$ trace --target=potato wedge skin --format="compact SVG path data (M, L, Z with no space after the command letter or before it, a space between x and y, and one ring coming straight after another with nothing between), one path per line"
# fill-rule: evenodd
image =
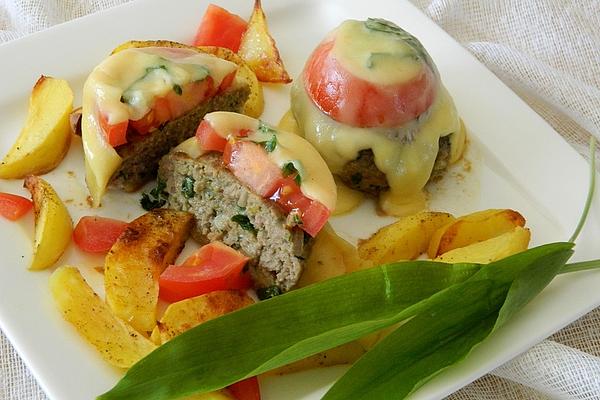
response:
M446 252L454 249L466 246L470 244L486 240L510 231L517 226L525 226L525 219L521 214L516 211L508 209L488 209L463 216L453 221L438 229L433 236L429 244L428 251L429 257L433 259Z
M158 323L153 332L152 338L156 344L163 344L178 335L202 323L253 304L254 300L245 293L237 290L228 290L224 291L216 291L170 304ZM160 339L159 343L155 341Z
M156 47L168 47L187 48L211 54L223 59L234 63L239 66L238 70L236 74L236 79L241 79L246 83L250 89L250 93L242 111L243 114L256 118L260 117L264 109L264 100L262 87L255 73L243 59L235 53L228 49L214 46L200 46L198 47L190 46L176 42L164 40L151 40L149 41L129 41L122 44L113 50L111 54L114 54L120 51L131 48Z
M0 179L20 179L32 174L40 175L52 170L61 162L69 149L71 134L69 118L73 105L73 93L67 81L50 77L41 76L35 85L30 96L28 114L25 124L12 148L0 163Z
M259 80L263 82L278 83L288 83L292 81L284 66L274 40L269 33L265 14L263 12L260 0L255 0L253 12L248 23L247 29L242 37L238 53L248 64L256 74Z
M312 246L310 254L306 262L301 276L297 286L302 287L353 271L359 269L362 262L359 257L355 247L337 235L328 223L318 234Z
M33 248L33 257L29 269L32 270L39 270L47 268L53 265L61 256L71 241L72 229L72 221L68 211L59 196L48 182L43 179L36 176L28 176L24 182L24 186L30 191L33 203L35 222L35 234Z
M425 211L406 217L400 219L396 222L382 228L368 239L360 242L358 246L358 252L361 258L369 260L375 265L404 260L411 260L416 258L427 249L431 238L438 229L443 226L454 220L453 215L446 213Z
M126 323L113 315L107 306L89 286L83 278L77 268L69 266L65 266L57 269L51 276L49 281L51 293L64 318L73 325L82 336L97 349L103 358L111 364L120 368L128 368L155 349L155 345L136 331Z
M167 266L173 263L187 240L193 223L193 216L186 212L163 209L157 209L143 215L131 222L108 253L105 260L105 278L106 300L111 310L120 318L129 323L138 331L144 333L151 332L156 324L156 307L158 299L158 279L160 275Z
M437 261L452 263L465 262L486 264L526 250L530 240L530 230L517 225L510 231L489 239L451 250L434 259Z

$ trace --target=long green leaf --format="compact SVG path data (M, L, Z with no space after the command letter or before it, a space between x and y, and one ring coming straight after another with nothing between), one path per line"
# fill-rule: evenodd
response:
M538 247L481 267L480 271L467 280L442 291L421 303L425 304L416 316L390 334L357 362L330 390L323 399L329 400L346 399L373 399L404 398L444 369L463 359L472 349L519 310L545 287L564 265L572 253L572 243L557 243Z
M101 399L170 399L195 393L215 390L240 380L301 359L316 353L356 339L415 315L423 304L421 300L467 279L477 272L481 266L474 264L446 264L424 261L414 261L386 265L339 277L270 299L202 324L170 341L133 366L112 390L99 397Z

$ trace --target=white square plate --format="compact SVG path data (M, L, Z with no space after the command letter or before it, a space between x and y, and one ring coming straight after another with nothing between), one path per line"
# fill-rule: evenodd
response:
M490 72L438 27L407 2L379 0L364 2L301 0L282 2L266 0L264 4L272 31L291 76L298 75L307 56L325 33L347 18L383 17L397 23L418 37L430 52L470 132L471 143L465 162L454 167L440 184L431 187L431 208L462 214L484 208L514 208L524 214L533 233L533 245L567 239L577 222L587 191L588 167L582 158L548 125ZM190 43L206 5L206 0L182 0L175 2L146 0L132 3L55 27L49 30L0 46L0 153L4 154L17 136L26 115L28 94L40 74L66 78L74 89L79 103L82 84L89 71L120 43L132 39L168 39ZM109 389L119 378L120 372L108 366L59 315L50 296L47 283L50 271L34 272L26 271L31 258L32 216L19 223L0 222L0 325L52 399L69 400L91 399ZM446 371L413 395L413 399L433 399L443 397L512 358L568 323L600 304L600 274L588 272L559 277L515 319L477 349L461 364ZM87 205L80 140L75 139L66 160L47 177L68 204L74 221L84 214L97 214L130 220L143 212L138 203L139 196L110 192L99 210L90 210ZM333 368L262 381L264 399L317 399L344 369ZM374 217L372 204L367 203L353 214L335 219L333 223L337 230L350 239L365 237L389 219ZM585 229L577 244L575 260L590 259L599 255L594 238L600 237L599 201L596 201ZM266 110L262 118L275 124L289 106L288 86L266 88ZM71 246L60 262L78 265L95 288L101 291L102 279L92 268L102 264L102 258L84 257ZM251 1L222 1L218 3L235 13L246 16L250 13ZM25 194L21 181L0 181L0 191Z

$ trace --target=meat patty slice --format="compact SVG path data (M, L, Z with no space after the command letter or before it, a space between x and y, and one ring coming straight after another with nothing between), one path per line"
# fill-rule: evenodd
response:
M178 210L189 211L195 215L196 223L192 236L198 241L202 243L218 240L240 251L252 259L249 264L254 281L258 287L278 286L283 291L289 290L297 283L302 271L303 262L309 251L310 237L297 227L292 227L287 224L287 216L273 203L260 197L238 181L236 177L226 168L219 154L207 153L195 159L184 153L174 151L168 154L160 161L158 179L165 182L168 195L167 207Z

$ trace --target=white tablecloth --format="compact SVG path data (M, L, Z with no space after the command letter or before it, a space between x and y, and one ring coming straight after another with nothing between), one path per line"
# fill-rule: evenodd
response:
M600 139L600 2L596 0L479 1L475 0L412 0L412 2L462 44L527 102L580 152L587 157L587 145L590 132ZM452 395L451 399L476 399L489 400L512 399L600 399L600 310L599 308L519 357ZM11 40L71 19L123 3L128 0L0 0L0 42ZM0 399L14 400L47 399L4 335L0 332Z

